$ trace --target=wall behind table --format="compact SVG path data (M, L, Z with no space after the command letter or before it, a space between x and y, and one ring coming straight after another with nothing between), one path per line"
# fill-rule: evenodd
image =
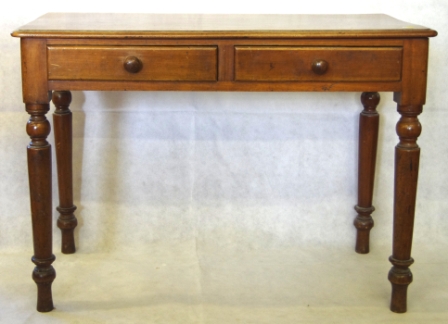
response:
M78 207L80 250L88 252L135 248L156 241L191 242L222 245L227 247L278 248L312 244L354 246L355 231L352 225L356 195L357 118L361 108L358 93L211 93L155 92L139 93L73 92L75 174L75 203ZM171 13L385 13L400 19L427 26L439 31L439 36L431 40L427 105L422 116L423 132L419 140L422 150L415 239L420 244L447 243L448 221L446 217L448 188L445 164L448 159L447 136L444 126L448 117L444 105L448 101L444 78L446 74L445 63L448 3L441 1L376 1L325 1L317 7L307 2L277 1L274 9L271 2L257 2L256 8L248 1L227 1L221 6L209 1L199 1L140 4L139 12ZM28 118L21 99L19 40L8 36L11 31L47 12L122 12L122 3L111 3L106 10L102 4L84 1L68 4L55 1L23 1L12 3L0 15L0 54L0 149L0 252L32 250L25 147L29 141L24 127ZM376 223L372 233L372 247L390 243L393 187L393 152L397 139L394 128L398 117L391 93L383 93L379 108L381 123L374 216ZM59 251L60 235L55 225L55 250ZM57 185L54 180L54 205L57 206Z

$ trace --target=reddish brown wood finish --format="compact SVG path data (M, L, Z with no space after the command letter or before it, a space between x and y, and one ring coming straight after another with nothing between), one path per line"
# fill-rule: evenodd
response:
M389 259L393 266L390 271L388 277L392 285L391 310L398 313L403 313L407 311L407 289L413 278L409 267L414 261L411 255L412 241L414 222L420 152L417 141L422 129L417 116L421 113L426 97L427 65L428 53L428 39L410 39L405 41L405 50L403 60L403 88L401 92L395 94L394 98L398 105L397 109L401 116L395 129L400 140L395 149L395 182L393 240L393 253Z
M407 287L413 279L409 267L413 262L411 252L420 147L415 143L422 129L417 118L425 102L428 48L428 38L438 34L433 30L399 21L384 15L333 16L329 15L285 15L281 16L245 15L216 16L209 15L85 14L48 14L14 32L12 36L21 37L22 73L23 96L27 111L31 115L27 128L31 141L28 147L28 161L34 248L33 262L37 265L32 275L38 286L38 311L50 311L53 307L50 285L54 279L52 245L51 148L46 139L50 132L50 126L45 116L49 108L49 90L57 90L52 97L57 109L54 116L60 200L58 225L63 231L62 253L71 253L75 251L73 232L76 222L74 215L72 180L72 143L71 114L69 108L71 97L67 90L171 90L194 91L364 91L361 99L364 109L360 115L359 176L357 215L354 223L358 231L356 251L363 254L369 252L369 232L373 225L371 215L373 211L372 200L379 116L376 110L379 100L378 91L393 91L401 117L396 129L400 140L396 148L395 175L393 252L390 260L393 266L389 273L389 279L392 284L391 311L406 312ZM352 23L344 24L346 18Z
M47 73L46 46L46 39L21 38L21 53L22 81L23 101L26 103L43 103L47 104L49 100L48 87L48 81L46 77Z
M51 128L45 114L49 111L49 95L46 76L46 41L41 39L21 39L23 96L27 112L30 116L26 129L27 133L31 139L27 149L29 181L34 253L32 260L35 266L32 276L37 285L38 292L37 305L37 310L41 312L47 312L53 309L51 285L55 278L56 274L52 264L55 258L52 252L52 179L51 147L47 140Z
M98 80L107 81L113 80L136 81L217 81L217 46L116 46L112 47L104 46L48 46L48 79L53 80ZM139 60L141 65L140 69L129 72L124 66L129 57L134 57Z
M417 139L421 132L421 126L417 118L422 110L422 106L403 106L399 105L398 110L402 116L397 125L397 131L400 141L395 150L395 194L394 217L393 254L389 259L393 266L389 273L389 279L392 285L391 311L402 313L407 311L407 290L408 286L412 281L412 274L408 267L415 261L411 256L412 238L414 222L415 206L419 165L420 149L416 143Z
M53 305L51 289L51 285L55 277L55 271L51 264L56 259L52 252L52 193L51 174L52 170L51 165L51 147L46 139L50 132L50 125L45 116L49 109L49 104L26 104L26 109L30 116L26 129L31 141L27 149L30 193L33 236L34 244L34 255L32 259L36 266L33 272L33 278L38 287L38 295L37 310L41 312L47 312L53 310Z
M402 47L396 47L282 47L278 46L274 47L236 46L235 51L235 80L240 81L341 81L345 82L356 81L399 81L401 76L401 67ZM319 69L316 74L316 61L325 61L325 70Z
M71 101L71 93L68 91L53 91L52 100L56 108L53 116L54 132L56 148L56 152L58 179L59 199L60 203L57 209L60 214L57 223L62 232L62 242L61 251L65 254L70 254L75 252L74 229L77 225L77 220L74 214L76 207L73 203L72 164L72 114L69 108Z
M355 218L354 224L357 229L356 252L364 254L369 252L369 239L370 231L374 224L371 214L375 209L372 204L376 159L377 146L379 123L379 115L376 110L376 108L380 100L380 95L376 92L364 92L361 96L361 101L364 107L359 119L359 148L358 181L358 203L355 208L359 215Z

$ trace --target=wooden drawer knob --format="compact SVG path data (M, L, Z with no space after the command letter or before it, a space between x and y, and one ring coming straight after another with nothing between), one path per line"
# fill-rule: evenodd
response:
M318 59L320 60L315 60L312 65L312 68L313 72L319 75L322 75L326 73L328 69L328 65L329 65L327 61Z
M141 60L134 56L129 56L125 59L124 66L125 70L129 72L130 73L137 73L142 69L143 65L143 64L141 61Z

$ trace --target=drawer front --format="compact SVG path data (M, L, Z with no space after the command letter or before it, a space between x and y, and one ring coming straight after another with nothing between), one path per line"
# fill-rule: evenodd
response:
M277 47L235 46L235 81L242 81L371 81L399 81L401 77L402 47Z
M112 47L104 46L55 46L48 46L48 80L93 80L116 81L217 81L217 46L116 46Z

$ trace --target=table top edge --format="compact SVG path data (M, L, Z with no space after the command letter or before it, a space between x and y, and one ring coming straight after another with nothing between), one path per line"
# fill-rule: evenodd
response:
M333 15L301 15L291 14L287 15L269 14L260 15L248 14L227 15L223 14L138 14L79 13L48 13L17 29L10 34L14 37L51 38L299 38L400 38L433 37L437 35L436 31L429 28L408 23L383 14Z

